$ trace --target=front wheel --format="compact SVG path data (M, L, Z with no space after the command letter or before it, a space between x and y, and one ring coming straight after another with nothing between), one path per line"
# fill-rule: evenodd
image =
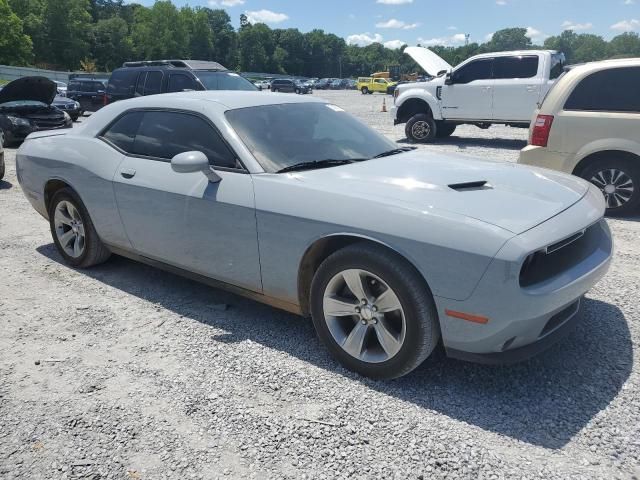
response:
M91 219L84 205L76 193L67 187L55 193L50 203L49 214L50 227L55 246L65 262L75 267L86 268L106 261L110 257L110 252L100 239L94 227Z
M426 114L416 114L407 121L405 128L405 133L408 139L418 143L432 143L435 139L437 130L436 123L432 117Z
M369 93L369 91L367 87L362 87L361 89L361 93L364 95L368 93Z
M607 158L603 157L590 164L580 172L579 176L592 183L600 189L604 196L606 205L606 214L614 216L618 215L622 216L634 213L640 206L640 159L614 156Z
M358 243L340 250L329 256L320 266L313 279L311 291L311 305L313 322L318 335L335 358L347 368L368 377L386 379L395 378L405 375L417 367L431 354L439 339L440 334L437 314L431 293L425 281L415 269L399 256L381 247L364 243Z

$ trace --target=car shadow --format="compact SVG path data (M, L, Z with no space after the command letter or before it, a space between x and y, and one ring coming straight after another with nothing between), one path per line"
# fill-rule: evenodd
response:
M435 411L454 419L525 442L553 449L561 449L615 398L631 372L633 359L632 343L625 316L616 306L589 298L583 302L582 321L569 337L535 358L512 366L484 366L448 359L440 348L416 370L403 378L391 381L374 381L348 371L332 360L315 335L311 321L252 301L115 255L107 263L81 272L105 284L163 307L189 320L201 322L230 333L213 337L211 341L232 343L250 340L296 357L301 360L340 374L369 388L411 403L422 409ZM64 265L53 244L37 247L39 254ZM229 305L228 310L212 313L216 304Z
M518 151L524 148L527 144L526 140L496 138L485 138L463 137L451 136L451 137L436 140L435 145L448 145L457 147L463 150L470 147L474 147L495 148ZM406 138L397 141L397 143L411 145L417 145L416 143Z
M9 189L13 187L13 184L10 182L4 180L0 180L0 190L4 190Z

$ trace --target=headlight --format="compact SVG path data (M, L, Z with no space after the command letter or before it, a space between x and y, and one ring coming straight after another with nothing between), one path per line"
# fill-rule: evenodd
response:
M68 113L66 112L62 112L65 119L65 121L71 121L71 119Z
M81 108L80 107L80 103L76 101L74 104L74 108L77 109Z
M30 122L26 119L19 117L12 116L8 115L6 118L15 126L30 126Z

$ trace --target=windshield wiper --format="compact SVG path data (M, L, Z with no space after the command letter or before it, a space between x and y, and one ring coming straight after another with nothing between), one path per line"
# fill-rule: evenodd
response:
M277 171L276 173L283 173L287 172L303 170L336 166L352 163L356 161L366 160L364 159L343 159L339 160L335 159L325 159L323 160L318 160L312 161L302 162L285 167Z
M380 158L398 154L410 151L417 149L417 147L402 147L398 148L383 152L371 158Z

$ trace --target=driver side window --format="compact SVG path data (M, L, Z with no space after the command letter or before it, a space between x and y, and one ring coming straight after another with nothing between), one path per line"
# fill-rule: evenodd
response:
M493 59L480 59L471 62L454 71L452 75L452 79L455 84L467 84L477 80L484 80L492 78L492 67Z

